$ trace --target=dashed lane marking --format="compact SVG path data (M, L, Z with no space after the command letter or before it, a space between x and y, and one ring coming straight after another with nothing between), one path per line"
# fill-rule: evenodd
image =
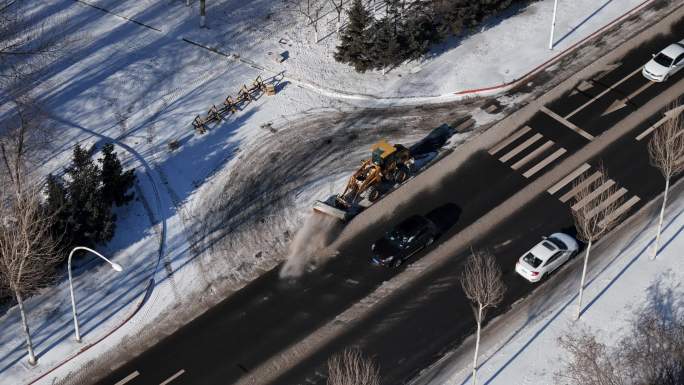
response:
M529 178L543 168L556 159L563 155L567 150L563 148L560 148L552 154L547 157L539 163L529 170L522 174L524 177Z
M679 107L669 110L664 113L664 117L644 131L636 137L637 142L643 139L656 129L662 125L670 119L680 114L684 111L684 106L679 106Z
M176 373L164 381L159 384L162 385L166 385L170 383L177 378L182 375L185 371L183 368Z
M501 142L497 145L488 151L491 156L495 154L531 130L531 127L525 126L505 140Z
M511 167L513 170L517 170L529 162L554 144L554 141L549 140L540 146L512 165Z
M565 194L559 199L562 203L566 202L577 194L581 190L591 183L600 178L602 174L600 171L595 171L592 175L588 177L579 184L573 188Z
M633 75L642 70L642 67L640 67L622 79L606 89L593 98L586 102L566 116L565 118L568 119L595 101L595 100L600 98L633 76Z
M572 130L589 140L593 140L594 136L583 130L571 122L544 106L542 106L540 110L553 118Z
M571 207L573 211L579 210L580 209L595 199L601 194L609 190L613 186L615 185L615 180L609 179L588 194L579 201L577 202Z
M591 167L589 164L585 163L574 171L562 179L549 189L548 188L547 192L553 195L565 186L587 170Z
M499 159L500 161L504 163L512 158L516 155L521 152L526 148L533 144L543 137L543 135L537 132L536 134L510 151Z
M135 371L116 383L114 384L117 385L123 385L129 382L140 375L140 374L137 370Z

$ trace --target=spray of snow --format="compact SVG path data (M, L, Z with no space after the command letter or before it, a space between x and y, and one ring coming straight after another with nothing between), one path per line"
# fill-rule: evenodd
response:
M289 247L289 252L286 260L280 272L281 278L296 278L300 276L307 270L318 266L336 254L329 247L341 232L343 225L338 219L333 217L314 212L305 221L303 225L297 233Z

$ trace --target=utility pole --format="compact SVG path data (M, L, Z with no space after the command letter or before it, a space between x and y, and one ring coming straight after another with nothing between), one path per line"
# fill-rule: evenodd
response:
M549 49L552 50L553 48L554 36L554 32L556 20L556 16L557 10L558 0L554 0L553 14L552 19L550 35L549 44Z

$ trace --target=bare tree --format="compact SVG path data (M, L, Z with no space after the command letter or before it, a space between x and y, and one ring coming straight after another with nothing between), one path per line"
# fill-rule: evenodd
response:
M555 383L573 385L681 385L684 381L684 318L681 309L664 307L662 302L649 304L639 311L631 321L630 329L614 346L609 347L598 341L595 335L587 330L569 332L559 338L559 345L565 349L568 354L568 358L563 368L556 374ZM660 293L657 287L649 296L671 296L672 292Z
M315 37L314 42L317 43L319 39L319 34L318 22L321 15L325 7L325 3L321 0L296 0L296 12L303 16L306 22L313 28Z
M373 361L363 356L360 350L347 348L341 353L335 355L328 360L328 376L327 385L379 385L380 381L379 372Z
M622 195L618 194L617 185L609 179L603 166L600 166L596 172L584 174L575 180L573 184L575 203L571 209L572 214L580 240L587 243L579 291L576 319L580 317L581 313L582 299L588 261L593 242L598 239L620 222L621 214L617 211L623 202Z
M466 263L460 279L461 284L465 294L471 301L477 325L475 350L473 360L473 385L477 384L476 380L481 329L482 322L486 315L488 308L497 306L503 298L506 288L503 282L500 268L493 255L487 252L473 250Z
M24 183L25 185L21 193L15 191L9 192L7 188L2 190L0 198L0 262L0 289L12 294L17 301L20 313L23 330L26 339L29 363L36 364L36 358L34 352L24 304L24 297L50 282L55 264L58 260L55 243L50 234L52 218L46 214L40 202L40 188Z
M670 110L675 112L664 124L656 129L649 143L648 147L651 164L659 169L665 180L665 187L663 199L661 207L651 259L655 259L658 252L662 226L667 201L671 178L682 172L684 168L684 120L678 104L674 104Z
M0 174L5 174L9 182L13 184L15 189L21 192L21 182L26 172L26 167L35 157L41 151L45 150L49 143L52 136L52 129L46 117L33 100L24 95L7 104L10 108L6 117L0 124Z
M332 6L335 11L337 16L336 19L336 34L339 35L341 24L341 18L342 14L344 11L344 1L346 0L329 0L329 2Z

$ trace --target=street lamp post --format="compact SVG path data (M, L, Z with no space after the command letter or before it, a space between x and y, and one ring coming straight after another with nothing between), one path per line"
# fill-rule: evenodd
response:
M108 263L115 271L120 272L123 270L120 265L109 260L105 257L96 251L86 247L78 246L73 249L70 253L68 259L68 274L72 306L73 320L74 318L75 336L77 341L81 343L81 338L79 329L79 325L77 315L76 304L74 295L72 278L71 267L71 260L73 255L75 251L80 250L85 250L93 253Z
M553 14L552 19L550 35L549 44L549 49L552 50L553 48L554 32L556 20L556 16L557 10L558 0L554 0Z

